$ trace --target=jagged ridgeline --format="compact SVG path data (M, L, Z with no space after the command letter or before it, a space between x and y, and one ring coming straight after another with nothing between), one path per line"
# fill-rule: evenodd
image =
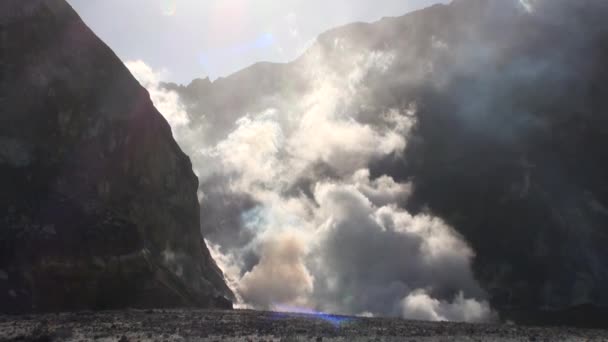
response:
M197 191L198 184L189 159L173 140L170 127L151 103L149 96L110 49L90 31L71 7L63 0L2 0L0 7L0 312L94 309L131 307L187 306L230 307L232 295L200 236Z
M605 315L595 314L608 307L608 107L608 67L608 2L600 0L571 1L559 0L459 0L447 5L438 5L397 18L387 18L371 24L357 23L324 33L305 54L290 64L261 63L215 82L199 79L186 86L166 84L164 88L178 92L190 112L191 125L204 127L200 138L213 145L235 130L242 115L262 112L270 107L277 113L292 113L299 100L317 86L322 77L347 78L361 65L356 56L390 56L388 62L356 79L359 84L344 82L345 91L353 91L348 101L337 106L341 114L382 133L386 113L392 110L413 115L414 126L407 133L405 151L372 160L369 166L372 178L385 175L412 184L413 194L400 205L413 213L428 212L445 220L467 240L476 254L472 267L476 278L488 293L492 305L504 318L530 322L557 322L569 324L607 324ZM294 183L292 199L304 195L313 197L316 176L307 175ZM323 164L324 178L339 178L341 172L330 159ZM215 235L215 223L203 220L203 230ZM309 132L310 142L321 139L314 130ZM236 209L250 210L251 205L235 205Z

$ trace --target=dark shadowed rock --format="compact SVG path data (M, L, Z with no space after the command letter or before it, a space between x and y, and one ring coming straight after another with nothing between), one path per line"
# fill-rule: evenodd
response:
M64 0L5 0L0 4L0 311L4 312L191 305L230 307L231 293L201 239L199 228L199 212L196 192L198 184L189 159L173 140L170 127L152 104L148 94L107 46L93 34Z

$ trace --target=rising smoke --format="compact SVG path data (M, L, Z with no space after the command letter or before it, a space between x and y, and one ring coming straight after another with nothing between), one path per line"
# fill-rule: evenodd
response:
M446 221L423 209L413 212L405 209L416 183L380 165L388 159L401 160L404 154L420 144L418 131L421 106L426 113L434 106L418 102L426 93L450 89L450 96L437 104L453 110L453 117L474 137L489 131L501 132L491 139L509 145L527 131L544 125L531 114L522 110L514 122L509 115L514 110L506 96L520 80L552 74L556 80L566 76L550 61L535 64L527 60L507 62L509 52L492 45L473 24L459 26L456 33L444 28L421 38L408 26L397 26L398 19L386 19L372 28L357 25L320 37L316 44L284 72L304 80L306 86L276 91L238 106L225 113L180 97L179 93L160 84L161 75L139 61L126 62L130 70L149 91L153 101L171 124L175 138L188 155L199 178L202 227L208 245L243 307L270 309L299 308L354 315L388 315L431 320L485 321L495 317L470 267L476 255L466 241ZM493 1L480 16L468 13L465 18L494 23L502 33L512 19L535 15L546 1ZM460 88L454 87L455 81L476 74L482 69L488 73L481 81ZM467 8L458 4L476 2L461 0L451 5L454 13ZM514 31L506 31L500 39L519 40ZM466 42L454 48L452 41L460 34ZM446 131L460 127L444 122ZM499 106L503 111L488 117ZM231 79L215 81L223 86ZM478 100L460 103L460 98ZM505 65L487 64L499 60Z
M374 51L353 56L346 76L333 72L331 67L314 58L310 59L312 90L293 103L287 103L255 113L243 113L223 139L212 145L200 144L205 127L193 125L176 92L163 90L159 83L160 76L140 61L126 62L129 69L149 91L154 102L171 124L177 141L191 157L201 184L202 224L208 228L205 234L211 251L243 306L268 309L301 308L347 314L399 315L404 317L449 320L483 320L491 317L491 311L471 272L470 263L473 253L459 235L441 220L428 214L412 215L399 207L411 193L411 184L396 182L388 176L371 179L367 166L372 160L404 152L409 131L415 123L415 107L387 109L378 125L364 124L349 110L369 73L385 73L395 58L393 54ZM427 301L417 300L423 293Z

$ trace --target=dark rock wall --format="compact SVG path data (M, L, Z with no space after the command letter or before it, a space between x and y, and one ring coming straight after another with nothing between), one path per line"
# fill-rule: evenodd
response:
M93 34L64 0L3 0L0 7L0 311L64 310L136 306L213 305L226 302L218 298L230 297L231 293L201 240L196 192L198 184L189 159L173 140L170 127L151 102L149 96L110 49Z

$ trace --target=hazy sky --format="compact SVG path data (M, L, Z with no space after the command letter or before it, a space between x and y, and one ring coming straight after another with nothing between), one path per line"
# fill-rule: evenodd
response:
M286 62L294 58L313 41L318 34L336 26L356 21L375 21L384 16L399 16L416 9L448 0L102 0L68 0L90 27L125 61L142 60L156 70L165 70L163 78L181 83L187 83L194 78L208 76L215 78L228 75L258 61Z

